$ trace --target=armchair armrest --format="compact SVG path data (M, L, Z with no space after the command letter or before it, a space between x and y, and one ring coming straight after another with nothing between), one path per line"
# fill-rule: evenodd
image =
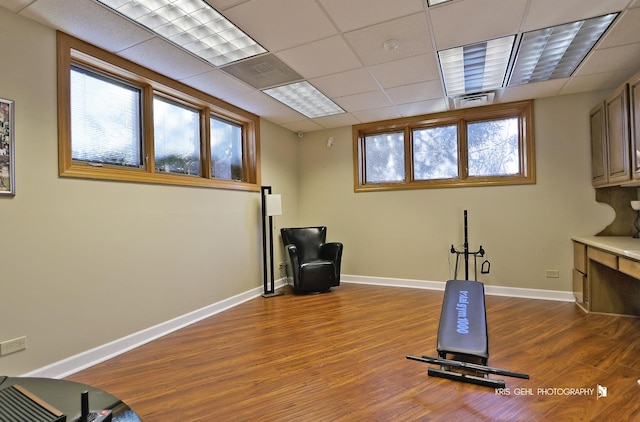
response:
M320 258L329 260L336 261L340 259L343 247L343 244L339 242L332 242L328 243L325 243L320 246Z
M287 273L289 276L289 269L291 272L291 277L294 280L290 280L292 285L293 281L299 279L299 266L300 266L298 253L296 245L290 244L286 244L285 247L285 254L287 269Z
M341 257L343 249L343 244L340 242L331 242L320 245L320 258L332 261L335 263L336 271L336 278L339 282L341 270Z

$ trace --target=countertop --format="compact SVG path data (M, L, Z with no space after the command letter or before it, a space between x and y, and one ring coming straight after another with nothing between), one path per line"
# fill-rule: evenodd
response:
M572 236L572 240L592 246L621 256L625 256L632 259L640 261L640 238L635 238L623 236Z

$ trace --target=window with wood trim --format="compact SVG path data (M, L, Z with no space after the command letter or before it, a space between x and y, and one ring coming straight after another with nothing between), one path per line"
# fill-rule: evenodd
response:
M260 187L259 174L259 117L178 82L65 34L58 32L58 112L59 134L59 176L259 191Z
M446 112L442 113L353 126L355 192L368 191L476 186L535 184L535 168L533 122L533 100Z

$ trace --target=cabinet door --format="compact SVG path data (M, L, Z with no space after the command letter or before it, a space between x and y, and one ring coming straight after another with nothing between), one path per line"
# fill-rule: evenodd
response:
M627 181L631 179L629 152L630 148L628 114L628 103L627 84L624 84L607 98L605 102L606 136L608 159L608 177L609 183L614 183Z
M629 85L630 119L631 146L633 173L633 179L640 179L640 72L630 79Z
M580 272L573 268L573 293L577 303L579 304L588 311L587 305L588 303L588 291L587 278L584 274Z
M591 136L592 173L592 186L598 186L606 185L608 181L607 152L605 135L604 102L591 110L590 114Z
M574 268L578 271L586 275L587 273L587 245L579 242L573 241L574 249Z

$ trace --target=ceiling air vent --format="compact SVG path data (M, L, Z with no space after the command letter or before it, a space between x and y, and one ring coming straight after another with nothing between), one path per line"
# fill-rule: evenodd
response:
M493 90L488 92L481 92L477 93L458 96L453 98L449 97L449 100L451 107L456 109L474 107L488 105L493 103L495 97L495 93Z
M265 54L220 67L221 70L231 75L257 89L262 89L281 85L301 80L301 76L272 54Z

